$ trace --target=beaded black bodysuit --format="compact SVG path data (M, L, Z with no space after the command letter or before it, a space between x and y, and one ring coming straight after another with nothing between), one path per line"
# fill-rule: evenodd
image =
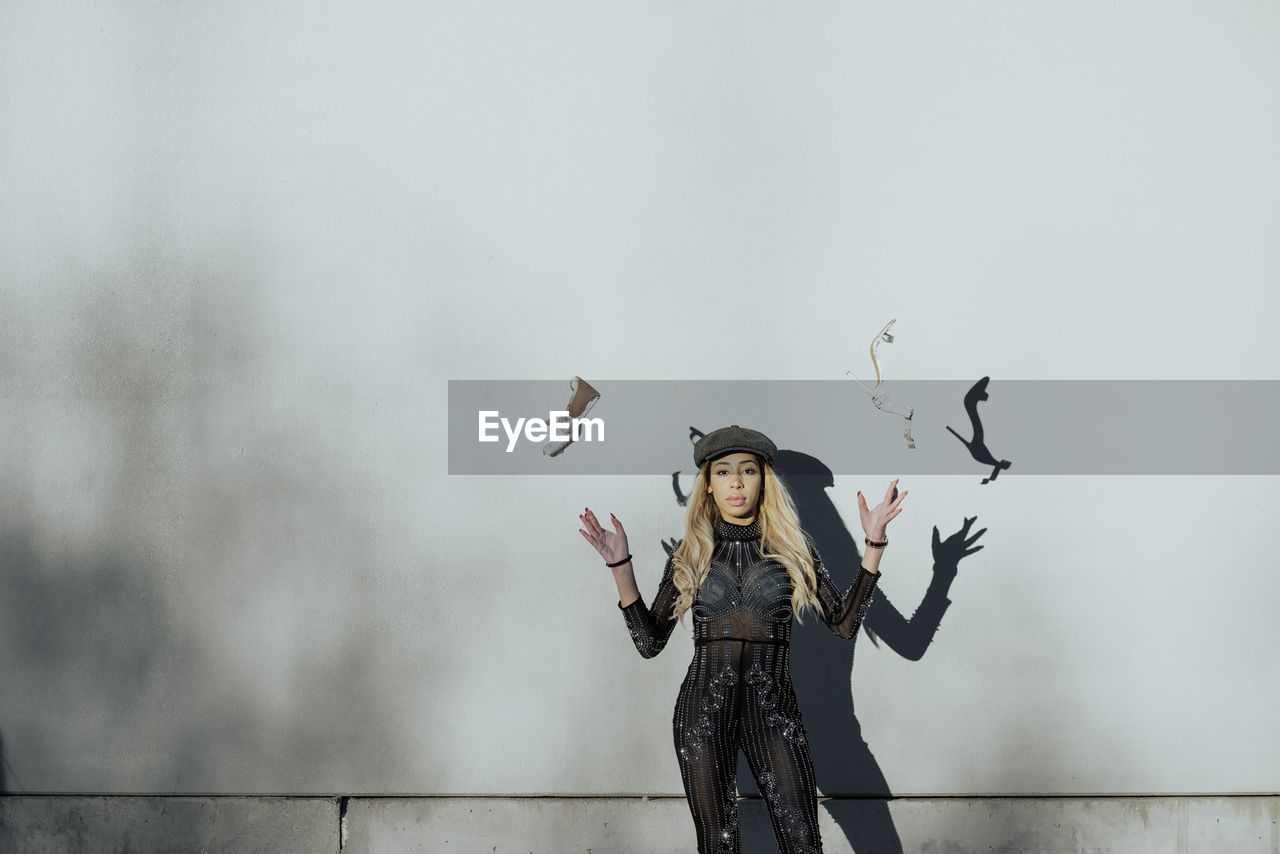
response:
M764 555L759 524L736 525L719 520L716 525L712 564L689 612L693 617L695 653L677 700L673 719L674 741L688 802L695 822L699 854L736 854L740 851L736 783L737 753L741 747L766 803L781 851L785 854L821 854L817 817L816 787L810 752L791 681L788 646L792 622L790 578L782 565ZM822 620L840 637L854 640L870 603L878 576L862 568L847 595L841 594L811 543ZM669 559L652 606L638 600L621 610L639 653L648 659L663 650L674 627L674 609L678 594L673 582L674 562Z

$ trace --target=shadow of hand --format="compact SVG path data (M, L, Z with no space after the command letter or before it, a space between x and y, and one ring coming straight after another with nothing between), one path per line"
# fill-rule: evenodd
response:
M936 571L950 570L957 573L959 560L983 549L982 545L971 547L988 529L984 528L969 536L969 531L977 517L965 518L963 526L945 540L941 540L938 528L934 525L932 537L932 552Z

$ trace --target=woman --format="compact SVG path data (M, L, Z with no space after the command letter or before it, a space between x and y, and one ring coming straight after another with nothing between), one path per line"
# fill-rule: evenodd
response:
M693 615L695 654L679 694L673 720L675 748L701 854L739 852L736 770L738 748L742 749L767 804L779 847L787 854L820 854L816 790L810 752L790 678L788 645L792 618L812 609L839 637L854 639L869 605L878 576L887 523L898 515L907 491L898 496L895 479L881 504L870 510L859 491L859 508L868 548L858 575L847 595L837 589L810 539L801 530L791 497L772 471L777 448L763 433L735 425L708 433L693 448L699 472L689 501L684 538L668 560L653 604L646 607L636 586L625 530L612 515L613 532L604 530L588 507L580 517L585 527L580 532L613 571L626 624L641 655L647 659L662 651L677 620L687 611Z

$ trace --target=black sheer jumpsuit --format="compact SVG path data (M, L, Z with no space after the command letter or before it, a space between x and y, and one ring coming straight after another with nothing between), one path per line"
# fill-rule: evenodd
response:
M782 564L764 557L758 521L744 527L718 520L715 530L715 546L711 566L690 610L694 626L695 654L679 693L673 717L674 742L687 798L695 822L699 854L736 854L740 851L736 783L737 753L741 747L764 798L783 854L821 854L815 781L810 752L790 676L788 648L792 622L790 578ZM854 640L871 601L878 576L862 568L847 595L840 594L811 541L822 620L840 637ZM675 624L673 617L678 593L673 582L674 564L669 558L652 607L639 600L621 610L640 655L651 658L665 647Z

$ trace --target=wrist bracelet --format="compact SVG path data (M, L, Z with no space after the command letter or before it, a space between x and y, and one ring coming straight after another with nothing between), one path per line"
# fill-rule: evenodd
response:
M888 542L887 538L881 541L873 541L868 537L864 537L864 540L867 547L881 549L885 548L887 546Z
M620 566L632 560L632 555L628 553L625 558L613 563L606 562L606 566L610 568L615 568Z

